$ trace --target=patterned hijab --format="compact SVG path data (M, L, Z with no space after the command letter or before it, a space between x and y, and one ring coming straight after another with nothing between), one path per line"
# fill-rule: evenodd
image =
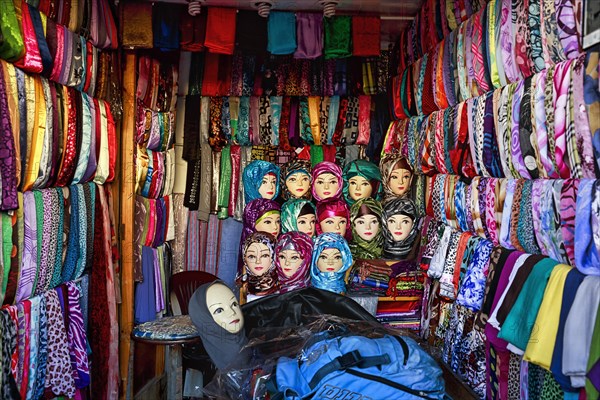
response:
M292 199L285 202L281 208L281 223L282 233L298 231L297 221L299 217L312 213L315 217L315 224L316 222L316 210L314 204L308 200L302 199Z
M320 226L320 222L331 217L342 217L346 219L347 223L346 232L344 236L346 240L351 241L352 239L352 230L350 224L350 213L347 205L342 199L328 199L324 201L318 202L316 208L316 231L317 235L323 234L323 232Z
M334 175L338 179L339 187L337 191L330 198L337 199L341 196L343 185L342 169L336 164L332 162L327 161L323 161L317 164L316 164L312 171L312 183L313 181L312 192L313 198L317 201L322 201L323 199L315 193L315 183L318 176L325 173L329 173Z
M244 210L243 219L243 228L241 242L243 243L246 238L256 231L255 226L259 218L269 211L273 211L280 212L280 207L278 203L272 200L260 198L252 201L247 204Z
M274 257L275 238L270 234L262 232L255 232L246 238L243 244L242 251L242 255L244 266L244 272L247 278L248 284L248 293L263 296L275 293L278 291L278 287L277 272L275 268ZM245 258L246 252L250 245L255 243L260 243L266 245L270 252L272 261L269 270L260 276L255 275L248 266Z
M385 193L385 199L386 201L394 197L399 197L393 193L389 186L390 177L393 171L397 169L405 169L409 171L414 175L414 172L407 159L398 153L390 153L392 154L387 154L381 159L380 164L381 175L383 186ZM405 195L406 196L408 194L408 190Z
M293 174L298 173L302 173L307 174L312 185L311 165L309 160L295 158L284 164L281 170L282 190L282 197L286 200L290 199L299 198L297 196L293 196L289 191L285 183L288 178ZM310 189L300 198L307 199L311 200L311 191Z
M281 235L275 247L275 265L280 286L280 293L285 293L294 290L308 287L310 282L310 266L313 247L312 239L307 234L300 232L289 232ZM302 263L298 270L291 277L287 277L283 272L279 257L280 252L286 250L293 250L297 251L302 259Z
M412 200L405 198L396 198L385 203L383 210L383 221L382 225L384 238L383 251L383 258L390 259L404 259L410 252L418 233L418 224L416 211L416 207ZM410 217L413 221L413 225L409 234L403 241L394 241L393 237L387 226L388 219L399 214Z
M372 198L364 198L355 202L350 209L350 216L352 227L353 240L349 245L354 258L367 259L373 259L380 258L382 253L383 237L382 219L383 211L380 202ZM367 241L358 235L355 229L355 219L365 215L375 215L380 225L379 232L371 240Z
M277 197L279 193L280 181L280 168L274 164L263 160L255 160L248 164L244 169L242 178L244 189L245 203L247 204L256 199L262 198L259 191L264 176L270 173L274 174L276 178L276 183L275 192L273 199Z
M351 207L356 201L349 196L349 180L356 176L361 176L371 183L372 191L371 197L377 200L381 200L383 190L381 173L377 165L365 160L355 160L345 165L343 176L344 180L343 191L344 198Z
M340 235L336 233L324 233L315 238L311 264L311 282L314 287L330 291L341 294L345 292L345 284L344 280L345 272L353 265L353 259L347 241ZM323 250L329 248L334 248L339 250L342 256L342 268L336 272L321 272L317 266L317 261Z

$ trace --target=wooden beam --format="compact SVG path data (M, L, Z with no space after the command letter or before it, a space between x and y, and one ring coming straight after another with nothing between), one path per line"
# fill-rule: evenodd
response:
M130 337L134 321L134 281L133 276L134 260L133 256L134 234L135 177L134 154L134 135L135 129L136 57L134 52L126 52L123 70L123 111L121 137L121 193L120 200L121 216L120 237L121 259L121 282L122 302L120 306L120 366L121 386L120 397L124 398L128 375L129 359Z

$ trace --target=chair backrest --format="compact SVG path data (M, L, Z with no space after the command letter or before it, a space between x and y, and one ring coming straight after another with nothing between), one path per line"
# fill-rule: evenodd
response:
M202 271L185 271L172 275L170 281L170 298L173 315L187 315L189 300L198 287L204 284L219 279L215 275Z

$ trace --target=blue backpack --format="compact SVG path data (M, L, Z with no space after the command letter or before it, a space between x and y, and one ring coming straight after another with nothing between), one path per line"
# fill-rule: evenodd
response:
M282 356L277 363L275 379L276 393L271 399L299 400L312 399L361 400L444 399L445 389L441 370L432 357L428 354L411 338L387 335L381 338L372 339L362 336L348 336L323 340L306 347L301 357L293 359Z

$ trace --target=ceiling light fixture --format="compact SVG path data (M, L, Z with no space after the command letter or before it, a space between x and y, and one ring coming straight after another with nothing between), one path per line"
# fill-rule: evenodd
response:
M270 0L252 0L251 3L252 7L258 10L258 14L262 17L266 18L269 16L271 8L273 7L274 3L274 1Z
M188 2L188 13L192 16L196 16L200 14L201 12L202 1L200 0L192 0Z
M334 16L336 12L336 8L339 3L339 0L319 0L318 4L322 6L323 8L323 15L326 17L330 17Z

